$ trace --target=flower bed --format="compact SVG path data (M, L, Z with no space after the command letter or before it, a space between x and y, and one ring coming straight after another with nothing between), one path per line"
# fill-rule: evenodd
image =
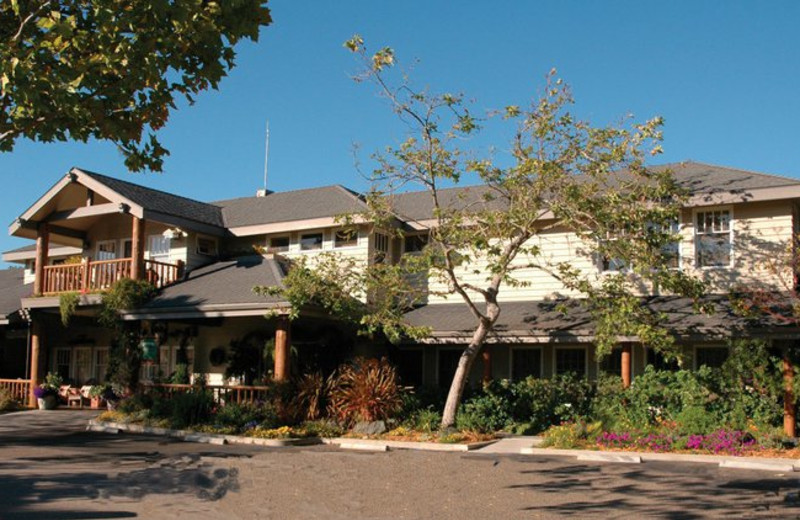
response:
M344 435L345 438L377 440L412 442L426 442L446 444L467 444L491 441L496 439L496 435L492 434L484 434L472 431L458 431L446 433L442 433L437 431L423 431L413 430L402 426L384 433L376 435L367 435L350 432Z

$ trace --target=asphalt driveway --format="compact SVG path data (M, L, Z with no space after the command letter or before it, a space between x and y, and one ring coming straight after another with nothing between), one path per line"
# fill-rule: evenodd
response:
M800 475L723 469L703 464L650 463L635 466L582 462L556 457L409 452L368 453L348 452L325 446L268 449L244 446L213 446L138 435L89 433L82 430L92 412L65 411L27 412L0 416L0 519L157 518L290 518L464 519L469 518L717 518L795 518L800 516Z

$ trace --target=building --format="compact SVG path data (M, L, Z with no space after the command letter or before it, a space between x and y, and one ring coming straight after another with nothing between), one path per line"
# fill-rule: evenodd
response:
M39 381L50 370L77 384L103 379L108 364L111 336L95 320L100 294L121 278L148 279L160 289L158 295L140 308L125 310L123 319L140 323L158 339L156 360L143 368L143 379L157 379L172 374L181 355L186 354L193 373L205 373L212 384L225 384L225 359L232 342L260 345L271 339L275 344L274 377L281 379L298 370L334 361L355 352L390 354L407 382L414 384L447 384L472 324L461 300L440 296L435 278L425 281L432 290L426 304L407 313L410 323L430 326L434 333L424 342L397 346L359 344L336 322L314 310L303 311L299 321L289 323L287 302L253 293L254 285L280 285L293 259L331 252L350 256L359 263L394 261L423 247L433 218L430 203L421 191L397 195L393 201L398 226L406 231L401 239L361 219L355 225L355 232L346 232L337 217L365 210L363 196L338 185L205 203L74 168L11 224L10 235L35 240L35 244L4 253L3 259L23 267L6 271L1 278L2 375ZM769 263L789 249L798 230L799 180L691 162L667 165L692 195L679 224L681 240L674 250L675 268L688 270L709 281L718 306L715 316L696 315L687 301L667 295L649 294L642 300L668 314L672 330L686 350L693 365L721 363L726 354L726 339L740 335L763 337L778 348L800 337L794 327L747 321L733 314L726 296L737 283L780 289L783 279L794 275ZM569 371L593 377L602 369L635 377L648 363L661 364L659 357L632 338L600 365L594 359L591 319L578 309L565 315L555 310L554 300L567 295L555 280L532 268L520 272L533 283L526 287L504 287L500 297L505 307L482 363L474 369L471 379L541 377ZM617 268L614 263L582 254L575 233L557 228L542 237L541 248L599 277ZM59 318L60 295L68 291L80 294L75 319L65 328ZM481 196L481 187L445 189L452 201Z

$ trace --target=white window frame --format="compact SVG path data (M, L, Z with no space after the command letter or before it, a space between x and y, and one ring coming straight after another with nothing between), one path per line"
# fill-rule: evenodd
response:
M287 253L291 250L292 242L290 234L282 234L280 235L273 235L266 237L266 249L268 253ZM274 239L282 239L285 238L288 242L285 250L273 250L272 248L271 241Z
M172 242L171 238L166 237L162 234L153 234L148 236L147 243L148 251L148 255L151 260L160 261L165 261L169 260L172 246ZM153 248L153 239L157 239L160 241L165 241L168 247L166 253L154 253Z
M702 270L729 269L735 266L735 218L733 206L718 206L693 209L692 214L693 243L694 251L694 261L695 267ZM729 261L728 265L710 266L700 266L699 257L698 236L703 236L698 233L697 219L698 214L705 213L721 212L726 210L729 214L729 228L728 232L730 248Z
M119 244L117 240L109 239L111 240L98 240L96 244L95 251L95 260L97 261L102 260L99 258L101 250L100 249L101 245L113 244L114 250L114 259L119 258ZM101 259L104 260L111 260L109 259Z
M513 358L514 360L514 351L531 350L539 350L539 373L536 377L540 379L544 378L544 349L542 346L532 345L512 345L509 350L508 373L508 379L513 381L514 367Z
M102 347L97 347L92 350L92 372L96 380L100 383L104 382L105 373L101 374L98 369L101 365L97 361L97 357L101 352L105 352L106 358L105 371L107 372L108 367L110 363L110 358L111 350L109 346L100 346Z
M195 238L195 247L196 254L207 256L218 256L219 247L218 238L210 236L198 234ZM209 252L205 252L201 251L200 242L202 240L207 240L213 243L213 250Z
M300 253L313 253L324 250L325 248L326 233L322 229L317 231L308 231L299 233L298 238L298 245ZM321 235L321 240L318 247L312 248L304 248L303 243L303 237L313 236L312 235Z
M339 250L343 249L356 248L360 245L360 239L361 241L360 233L358 229L347 230L346 228L340 228L332 231L332 238L333 248ZM353 244L341 245L337 245L337 234L347 232L352 233L352 237L356 242Z
M584 349L584 377L588 378L589 374L589 350L588 346L572 345L568 346L564 345L565 346L555 346L553 351L552 366L552 376L554 377L558 375L557 368L557 350L573 350Z

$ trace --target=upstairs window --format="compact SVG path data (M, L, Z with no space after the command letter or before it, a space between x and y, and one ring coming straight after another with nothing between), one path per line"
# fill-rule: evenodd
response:
M662 257L666 266L671 269L680 269L680 242L677 240L664 245L661 250ZM680 223L676 220L671 223L669 227L669 233L673 235L678 235L680 232Z
M354 229L345 229L343 230L339 230L335 232L334 243L334 248L354 247L358 245L358 230Z
M627 266L623 259L611 256L607 251L606 254L603 254L600 259L600 268L602 272L620 272L625 270ZM610 232L608 232L605 240L602 240L603 246L608 247L618 240L619 234Z
M390 240L388 235L381 233L374 233L374 244L375 254L374 252L375 263L381 263L385 261L387 256L389 252L389 248Z
M276 253L285 252L289 251L290 243L290 238L287 236L280 237L271 237L268 241L268 253Z
M404 238L404 252L409 253L420 252L427 246L428 242L428 234L427 233L423 234L418 234L406 235Z
M215 256L217 255L217 243L216 239L208 237L198 236L197 239L197 253L202 255Z
M697 267L727 267L732 265L732 242L731 209L718 210L697 212L696 216L695 239Z
M305 251L314 250L318 250L322 249L323 239L323 233L313 233L311 234L307 234L301 235L300 242L300 246L301 250Z

